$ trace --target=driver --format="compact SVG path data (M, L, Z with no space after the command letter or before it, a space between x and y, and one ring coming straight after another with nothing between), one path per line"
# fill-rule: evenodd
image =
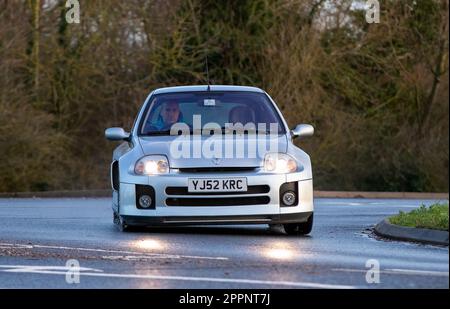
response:
M181 114L178 102L174 101L169 101L164 103L163 102L161 109L156 125L159 130L164 129L170 129L171 126L176 123L181 121Z

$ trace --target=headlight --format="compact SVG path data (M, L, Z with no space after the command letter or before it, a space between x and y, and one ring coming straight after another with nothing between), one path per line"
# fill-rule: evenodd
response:
M279 173L291 173L297 171L297 164L294 158L289 155L281 153L270 153L266 155L264 161L264 169L266 172Z
M165 174L169 172L169 164L167 159L165 156L157 155L147 156L142 158L136 162L134 170L136 174L141 175L152 175Z

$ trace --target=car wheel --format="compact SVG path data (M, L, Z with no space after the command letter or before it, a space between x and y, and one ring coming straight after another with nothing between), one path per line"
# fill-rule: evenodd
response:
M113 212L113 222L121 232L125 232L130 230L130 226L124 222L122 218L115 212Z
M312 229L313 225L313 214L308 218L307 222L302 223L298 223L284 224L284 228L286 233L290 235L306 235L310 233Z

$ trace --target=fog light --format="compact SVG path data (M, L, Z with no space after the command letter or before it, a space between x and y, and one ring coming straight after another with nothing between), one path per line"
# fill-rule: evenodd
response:
M283 194L282 199L284 204L288 206L292 206L295 202L296 201L296 197L295 193L291 191L287 191L287 192Z
M152 202L152 198L148 195L142 195L139 199L139 205L143 208L149 208L151 206Z

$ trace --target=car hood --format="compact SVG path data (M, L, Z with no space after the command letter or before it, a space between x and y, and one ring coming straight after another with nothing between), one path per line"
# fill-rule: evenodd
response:
M268 136L263 138L247 136L241 138L236 136L234 139L230 140L223 138L218 138L210 148L213 149L222 149L222 154L218 160L211 154L202 152L202 148L207 148L205 142L209 139L210 142L212 138L205 136L194 136L201 142L193 143L193 136L186 136L183 141L179 136L149 136L139 138L140 144L145 155L163 155L167 156L171 168L184 168L237 167L258 167L262 166L265 154L271 152L280 152L285 153L287 150L287 139L285 135L277 135L275 136ZM244 149L244 153L243 157L236 157L236 154L230 158L225 157L225 151L231 149L235 150L239 144ZM181 149L184 149L187 156L181 156ZM253 145L254 152L249 151L249 145ZM174 151L177 146L179 151ZM264 144L257 144L260 142Z

